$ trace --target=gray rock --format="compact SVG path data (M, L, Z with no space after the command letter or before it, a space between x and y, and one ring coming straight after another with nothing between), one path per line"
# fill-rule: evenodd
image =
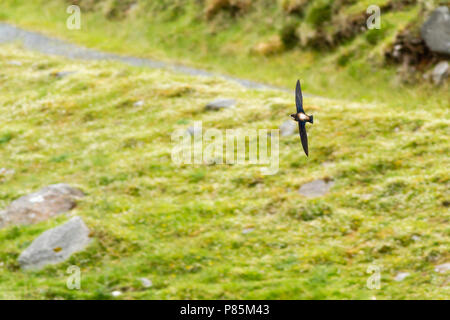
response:
M219 110L221 109L234 107L236 104L236 100L232 99L218 99L208 103L205 108L207 109L205 110Z
M44 232L37 238L32 243L20 256L18 260L21 268L28 270L29 269L38 270L50 264L56 264L66 260L68 258L74 253L82 250L90 243L89 230L80 217L74 217L64 224Z
M144 288L148 288L152 286L153 285L152 281L146 278L139 278L139 281L140 279L142 285Z
M118 297L122 295L122 292L118 290L114 290L116 291L111 292L111 295L115 297Z
M7 176L15 174L15 170L14 169L0 168L0 176Z
M280 134L282 137L287 136L289 136L298 133L298 125L295 121L291 120L286 120L281 124L279 128L280 130Z
M144 105L144 101L140 100L136 102L132 105L135 107L140 107Z
M242 232L242 234L248 234L254 231L254 228L245 228Z
M361 194L360 197L361 200L367 201L371 199L372 195L370 194Z
M445 273L449 271L450 271L450 263L443 263L445 264L438 265L435 267L435 271L439 273Z
M328 193L329 189L334 185L334 181L326 181L322 179L319 179L302 185L298 192L302 195L309 198L313 198L317 197L322 196Z
M441 6L434 10L429 17L426 22L422 25L421 32L422 37L425 41L428 47L434 52L446 54L450 55L450 13L449 8L445 6Z
M78 189L70 187L69 185L63 184L55 184L44 188L36 192L21 197L13 201L5 210L0 212L0 228L10 224L31 224L46 220L55 215L69 211L76 206L76 199L83 197L84 193Z
M437 64L433 70L432 75L432 77L434 84L438 85L442 83L447 77L449 73L449 63L446 61L441 61L441 62Z
M60 72L55 72L51 74L53 76L57 78L63 78L65 77L76 73L76 71L62 71Z
M401 272L399 273L395 276L394 280L398 282L402 281L411 274L407 272Z
M12 60L8 61L9 66L10 65L17 66L22 66L22 63L19 61L13 60Z
M320 164L324 167L330 167L336 165L331 161L324 161L324 162Z

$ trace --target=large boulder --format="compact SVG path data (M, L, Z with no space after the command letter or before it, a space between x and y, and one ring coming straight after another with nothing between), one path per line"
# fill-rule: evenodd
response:
M445 6L442 6L435 9L427 20L423 25L421 29L421 34L427 45L433 52L445 54L450 55L450 12L449 8Z
M22 269L31 269L36 270L41 269L47 265L59 263L67 259L74 253L82 250L89 244L90 240L89 236L90 232L86 225L80 217L75 217L64 224L44 232L37 238L32 243L28 248L23 251L18 260Z
M65 184L55 184L46 187L38 191L21 197L13 201L4 211L0 211L0 228L10 224L31 224L46 220L55 215L69 211L76 206L76 199L84 196L84 192Z

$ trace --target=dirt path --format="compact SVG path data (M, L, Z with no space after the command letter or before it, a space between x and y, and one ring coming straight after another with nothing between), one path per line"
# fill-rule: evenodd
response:
M18 41L23 43L24 47L28 49L37 51L45 54L62 56L72 59L97 60L112 60L119 61L134 66L139 66L162 69L168 69L172 71L195 76L217 77L236 82L247 88L254 89L269 89L290 92L291 90L285 88L273 86L225 75L215 73L200 69L188 67L174 63L170 63L144 58L139 58L108 53L76 45L32 31L28 31L5 23L0 23L0 43L14 42Z

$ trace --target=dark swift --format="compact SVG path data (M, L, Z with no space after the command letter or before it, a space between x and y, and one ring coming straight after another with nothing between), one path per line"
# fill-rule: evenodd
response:
M299 130L301 141L305 153L308 157L308 139L306 129L306 122L313 124L313 115L309 115L305 114L303 107L303 100L300 82L298 79L296 86L295 97L297 113L291 115L292 118L299 123Z

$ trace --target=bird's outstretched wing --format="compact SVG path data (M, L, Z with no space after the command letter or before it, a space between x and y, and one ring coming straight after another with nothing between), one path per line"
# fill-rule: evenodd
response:
M306 124L303 122L299 122L299 130L301 141L305 153L308 157L308 139L306 131Z
M300 82L298 79L296 86L295 98L296 102L297 113L303 112L304 114L303 105L303 100L301 88Z

